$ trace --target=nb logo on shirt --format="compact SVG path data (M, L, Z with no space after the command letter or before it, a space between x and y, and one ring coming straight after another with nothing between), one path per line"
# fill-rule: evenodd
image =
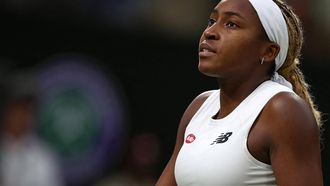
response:
M210 145L211 145L222 143L226 143L224 142L228 141L229 138L232 134L232 132L228 132L226 133L221 133L221 135L216 138Z

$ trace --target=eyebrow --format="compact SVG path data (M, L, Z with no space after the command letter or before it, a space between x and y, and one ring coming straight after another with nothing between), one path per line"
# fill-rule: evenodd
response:
M240 14L236 12L232 11L227 11L222 13L225 14L225 15L230 17L231 16L236 16L240 18L245 20L245 18ZM214 13L218 14L218 10L214 9L210 12L213 13Z

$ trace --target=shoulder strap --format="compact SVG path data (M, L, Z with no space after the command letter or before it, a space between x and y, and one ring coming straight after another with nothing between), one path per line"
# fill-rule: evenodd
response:
M244 128L247 127L248 129L246 134L245 135L247 136L249 131L252 126L252 125L264 107L269 101L269 100L277 94L281 92L292 92L293 94L293 91L287 87L271 81L267 81L260 85L252 94L250 98L246 103L241 110L240 114L239 118L240 117L241 121L244 121Z

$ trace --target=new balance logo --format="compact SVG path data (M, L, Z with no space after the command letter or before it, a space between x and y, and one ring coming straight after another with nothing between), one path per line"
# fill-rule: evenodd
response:
M211 145L222 143L226 143L224 142L228 141L229 138L232 134L232 132L228 132L226 133L221 133L221 135L213 141L210 145Z

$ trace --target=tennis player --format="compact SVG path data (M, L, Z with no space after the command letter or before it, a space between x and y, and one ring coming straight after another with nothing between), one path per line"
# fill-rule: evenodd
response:
M320 152L320 145L319 129L321 125L320 113L313 102L308 86L299 67L299 59L303 41L303 33L300 21L289 6L279 0L221 0L210 14L208 25L201 37L199 48L199 69L203 74L213 77L218 81L219 89L205 92L195 98L184 113L178 129L176 145L173 154L158 181L156 186L233 186L258 185L269 186L273 185L286 186L323 186Z

